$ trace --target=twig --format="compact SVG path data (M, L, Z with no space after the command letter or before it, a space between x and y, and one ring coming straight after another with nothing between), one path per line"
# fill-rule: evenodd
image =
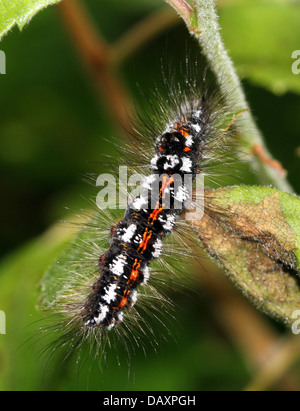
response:
M185 22L188 27L190 27L190 21L192 16L193 10L191 6L184 0L166 0L178 13L182 18Z
M206 56L211 68L215 75L224 98L231 107L233 111L239 111L243 109L248 109L243 118L243 124L236 127L238 135L241 135L245 146L249 148L249 154L254 146L258 144L260 146L265 158L272 158L266 147L263 137L254 120L251 113L238 77L232 62L229 57L221 38L219 25L215 7L215 0L193 0L193 12L180 4L186 1L166 0L169 3L176 9L186 23L191 33L198 41L204 54ZM273 167L274 162L263 162L260 156L252 156L250 163L255 170L260 172L260 179L262 184L271 184L275 187L287 192L293 192L292 188L282 173L278 171L278 167Z
M111 51L110 48L97 31L83 6L78 0L64 0L57 6L62 18L70 33L71 38L90 74L93 80L99 95L104 99L109 112L116 121L116 118L122 128L127 130L130 128L129 123L129 115L133 110L132 103L123 85L119 80L111 63L110 55Z
M292 365L299 359L300 353L300 341L298 336L292 336L280 342L269 358L265 365L250 384L246 387L245 391L261 391L266 390L272 387L279 381L283 378Z
M269 158L266 154L263 148L260 144L256 143L252 148L252 152L258 156L262 162L268 165L274 169L277 169L281 176L286 177L287 173L285 169L283 167L281 163L276 160L272 159Z
M214 314L217 321L231 341L234 343L242 354L251 372L255 376L263 372L264 367L272 361L275 353L278 348L278 342L281 338L276 330L257 311L240 293L236 288L229 280L225 278L222 272L217 271L215 267L210 261L203 258L201 264L201 281L212 297L213 301L212 305ZM300 390L300 379L290 371L280 382L276 387L282 390ZM273 382L274 385L278 382L279 378ZM257 377L254 377L255 382Z
M132 27L118 39L115 43L111 45L111 58L114 64L119 64L159 34L169 28L181 22L176 13L170 8L163 8L147 16Z

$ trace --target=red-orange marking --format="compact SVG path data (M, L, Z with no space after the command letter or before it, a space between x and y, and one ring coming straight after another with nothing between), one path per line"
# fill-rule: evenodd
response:
M131 284L132 286L136 282L139 273L139 269L141 265L142 260L135 259L134 263L133 263L131 271L130 276L127 282L127 285ZM148 231L148 227L144 231L142 240L137 250L142 253L147 249L149 241L151 238L153 233L152 229ZM148 218L148 223L151 223L151 226L157 219L159 214L162 212L163 208L159 206L159 200L158 200L153 211L150 214ZM174 181L174 177L163 176L162 185L160 189L160 198L165 198L165 191L168 186ZM111 307L114 309L120 309L126 306L130 290L125 288L122 299L117 307Z
M135 259L135 261L133 265L129 280L128 279L128 283L131 282L135 282L137 279L138 275L138 271L141 265L141 260Z
M139 252L141 249L141 252L145 251L147 248L148 243L150 239L152 236L152 231L150 230L149 234L148 231L148 227L147 227L143 235L143 237L142 241L139 246L137 251Z
M121 301L118 306L118 307L115 308L121 308L125 306L127 304L128 296L130 292L130 290L125 290L124 294Z
M178 132L184 136L186 139L189 135L189 131L188 128L184 127L182 123L180 121L179 123L175 123L174 127L176 130Z

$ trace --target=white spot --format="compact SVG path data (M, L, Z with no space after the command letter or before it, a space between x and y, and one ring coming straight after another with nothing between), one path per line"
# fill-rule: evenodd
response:
M124 271L124 267L127 261L127 257L125 255L121 254L117 256L109 266L109 268L113 274L117 275L118 276L122 275Z
M202 110L197 110L196 112L195 110L194 117L199 118L202 113Z
M170 122L167 126L165 130L162 134L169 133L173 131L174 127L174 123L172 122ZM161 138L160 136L157 140Z
M136 230L137 226L135 224L131 224L125 231L121 238L124 242L129 242L132 238Z
M153 245L154 249L153 256L154 258L158 258L162 253L162 243L161 239L158 239Z
M116 298L116 290L117 284L111 284L108 288L105 295L102 297L108 304Z
M141 242L142 238L141 234L140 234L136 235L136 237L134 238L134 242L135 244L139 244Z
M194 141L192 136L190 135L186 138L185 143L185 144L187 147L191 147L192 146Z
M173 189L173 187L168 187L164 189L164 193L166 194L169 194L171 189Z
M150 163L153 169L157 169L157 162L159 158L159 157L157 154L152 158Z
M158 217L158 220L162 223L166 223L167 220L161 215Z
M147 176L143 182L142 187L143 185L143 188L147 189L151 189L151 186L152 184L155 180L157 176L154 174Z
M100 311L98 317L94 317L94 321L95 320L97 325L99 325L106 317L107 312L109 311L109 307L106 305L99 304Z
M169 168L174 168L180 161L177 155L167 155L165 157L167 161L164 165L164 169L167 170Z
M123 321L124 313L120 311L117 313L117 316L119 321Z
M135 291L132 291L130 295L131 297L131 307L136 303L138 295L137 291L133 290Z
M193 129L198 133L201 131L201 126L198 124L192 124Z
M150 275L148 266L145 266L144 270L143 268L144 283L146 284L148 282Z
M182 160L182 165L180 169L181 171L189 173L192 171L192 161L187 157L183 157Z
M189 193L186 187L179 187L177 192L174 197L175 200L181 202L182 202L188 199L189 197Z
M167 218L166 222L163 226L164 229L167 230L171 231L174 226L176 222L176 216L172 214L168 215Z
M107 330L111 330L114 326L115 325L114 322L110 324L107 328Z
M133 202L132 205L134 209L139 210L146 207L144 206L147 206L147 199L145 197L141 196L137 197Z

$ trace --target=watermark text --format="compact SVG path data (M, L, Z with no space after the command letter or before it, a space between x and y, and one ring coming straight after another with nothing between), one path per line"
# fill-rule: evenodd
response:
M138 210L151 210L155 209L168 210L177 210L184 209L189 212L185 215L187 220L198 220L202 218L204 207L204 174L199 174L195 177L190 173L182 174L174 174L170 175L166 174L151 174L147 176L138 173L128 176L127 166L120 166L118 180L114 175L106 173L99 175L96 181L96 186L101 188L98 192L96 199L96 204L100 210L111 209L117 209L126 210L128 206L133 209Z

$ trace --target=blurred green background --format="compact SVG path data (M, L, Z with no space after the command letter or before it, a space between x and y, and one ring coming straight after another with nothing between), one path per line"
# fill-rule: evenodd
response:
M111 119L104 100L100 101L92 81L74 49L57 8L51 6L37 15L21 33L15 28L0 42L0 49L6 52L8 74L0 76L0 171L1 213L0 250L2 261L0 268L0 310L6 311L6 335L0 335L0 390L43 390L84 389L125 390L241 390L251 380L252 371L247 360L216 319L210 294L201 284L201 279L195 284L197 297L190 298L175 292L173 298L180 307L173 323L175 339L162 340L156 354L150 346L146 356L138 350L131 360L130 374L125 360L119 367L112 354L104 370L89 365L79 374L75 362L61 363L61 357L46 362L40 356L42 342L26 342L33 334L32 324L41 317L34 307L38 297L37 286L44 272L62 246L65 239L59 230L46 231L59 220L67 218L78 208L88 206L85 198L97 194L82 179L82 175L91 172L107 171L100 162L100 153L110 154L115 152L107 139L120 136L119 128ZM225 44L238 69L251 107L271 152L283 165L296 192L300 192L299 172L300 168L300 77L291 73L292 52L300 48L300 8L298 2L276 1L224 1L220 2L220 23ZM139 94L136 82L143 89L148 90L160 75L160 61L167 53L175 61L182 62L186 47L195 47L184 25L180 23L150 41L126 60L120 67L120 77L130 92L138 99ZM162 0L104 0L97 2L86 0L85 4L99 30L108 42L115 41L134 24L160 7L167 7ZM283 327L264 317L264 321L280 335L286 333Z

